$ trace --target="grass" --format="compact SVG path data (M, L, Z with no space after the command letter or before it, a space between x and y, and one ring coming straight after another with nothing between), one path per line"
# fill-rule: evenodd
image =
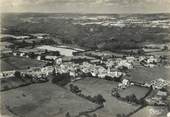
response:
M28 58L16 56L7 56L9 57L1 58L1 71L5 71L16 70L27 69L29 67L40 67L45 65L45 63L41 61L35 60Z
M104 104L104 108L97 110L95 113L101 117L111 117L115 116L120 113L122 114L123 113L127 114L135 110L139 106L134 106L125 102L120 101L113 97L111 95L112 88L117 86L118 83L111 81L102 80L102 79L87 78L87 79L77 81L72 83L73 84L77 86L81 89L83 94L93 96L100 94L103 96L106 101ZM69 83L66 87L68 88Z
M7 78L4 78L0 80L1 88L0 86L0 91L4 91L16 88L23 86L24 86L34 83L30 80L32 79L27 78L26 80L26 78L23 80L19 78L11 77Z
M170 74L170 68L166 68L163 66L157 66L153 68L149 68L141 66L137 66L133 69L129 71L131 72L127 73L131 76L126 76L123 78L129 79L133 81L139 82L142 83L147 82L149 83L153 80L157 79L162 78L166 80L169 80L170 82L170 76L169 78Z
M148 106L144 108L138 111L138 112L131 116L132 117L166 117L166 113L168 112L166 108L167 107L158 107Z
M59 51L61 55L69 56L73 56L72 53L77 51L74 50L60 47L56 47L45 45L43 45L39 47L36 47L41 50L55 51Z
M154 52L149 52L146 54L151 55L161 56L165 55L170 56L170 51L169 50L167 51Z
M63 88L57 86L48 82L48 83L39 84L35 84L24 87L19 88L3 92L0 93L1 95L1 114L4 115L14 115L22 117L26 116L29 117L65 117L65 115L68 111L72 116L78 115L79 112L87 111L93 109L94 109L99 106L97 105L77 96L74 94Z
M131 86L125 89L120 91L119 94L122 96L120 97L125 97L130 95L135 94L135 97L136 95L137 99L140 99L146 95L146 93L150 90L148 88L136 86Z

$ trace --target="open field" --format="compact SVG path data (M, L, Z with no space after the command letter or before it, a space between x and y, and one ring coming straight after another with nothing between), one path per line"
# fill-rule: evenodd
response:
M44 46L37 47L38 49L52 51L59 51L61 55L69 56L73 56L72 53L75 52L76 52L76 50L64 48L62 47L55 47L46 45L42 45Z
M72 115L77 115L78 113L96 108L99 105L97 105L77 96L71 93L67 90L57 86L48 82L49 83L36 84L30 85L28 86L15 89L9 91L1 92L1 114L5 116L6 115L10 116L14 114L14 116L23 117L65 117L65 113L69 112L71 116Z
M166 117L166 113L168 112L166 108L167 107L158 107L148 106L144 108L138 111L138 112L131 116L132 117Z
M158 52L160 51L156 52L149 52L145 54L150 55L162 56L167 55L165 56L170 56L170 50L166 51L162 51Z
M82 94L93 96L100 94L103 96L106 101L104 104L104 108L100 109L95 112L99 117L115 117L118 113L123 114L121 113L127 114L133 111L138 108L138 106L134 106L125 102L120 101L113 97L111 95L112 88L117 86L117 83L112 81L108 81L100 79L99 79L87 78L89 79L80 80L73 83L72 84L77 86L82 90ZM68 84L67 87L68 89Z
M5 71L16 70L27 69L29 67L40 67L45 65L45 63L41 61L35 60L29 58L14 56L11 56L7 57L1 58L1 71Z
M166 68L163 66L157 66L153 68L149 68L141 66L137 66L133 69L129 71L131 72L127 73L131 76L126 76L123 78L129 79L133 81L139 82L140 83L149 82L156 79L162 78L166 80L170 81L170 68Z
M145 95L149 90L149 88L135 86L131 86L127 88L119 92L119 93L121 97L125 97L130 95L135 94L135 96L138 98L136 99L140 99L145 96Z
M23 86L29 85L33 83L31 79L27 78L23 79L12 77L8 77L10 78L6 78L0 79L0 85L1 83L0 90L0 91L4 91L12 89Z

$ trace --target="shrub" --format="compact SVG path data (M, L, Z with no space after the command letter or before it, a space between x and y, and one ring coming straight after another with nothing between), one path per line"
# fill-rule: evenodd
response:
M5 89L3 90L8 90L9 88L8 84L7 86L6 84L3 88Z
M62 86L63 86L67 84L71 81L71 78L68 73L63 73L65 74L57 74L56 77L55 76L52 80L52 83Z
M78 86L73 86L75 85L70 84L70 88L71 92L75 93L78 94L76 93L81 93L81 91Z
M99 95L95 96L94 97L95 102L99 104L102 104L106 101L100 93Z
M69 112L68 111L65 115L65 117L71 117Z
M21 73L18 71L17 70L14 74L15 78L21 78Z

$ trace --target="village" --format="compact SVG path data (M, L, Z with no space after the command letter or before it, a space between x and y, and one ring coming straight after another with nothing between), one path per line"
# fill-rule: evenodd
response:
M75 87L73 84L82 80L91 79L98 79L102 81L104 80L117 83L117 85L110 91L110 95L117 98L118 100L128 102L126 103L141 105L140 109L146 106L159 106L168 107L168 97L169 93L166 88L169 86L169 81L165 79L160 77L147 80L148 81L139 82L129 78L128 79L130 70L135 70L137 66L140 66L147 69L151 69L156 67L163 66L162 64L166 61L166 57L162 56L148 55L144 55L140 54L136 55L131 54L127 55L110 52L106 51L94 50L85 50L62 45L58 46L44 45L39 45L32 48L22 48L2 53L1 57L14 57L21 58L27 60L27 59L38 61L44 64L40 66L28 66L23 69L1 70L0 76L1 82L8 82L8 79L12 79L17 77L24 80L29 80L29 82L24 85L35 83L44 82L48 82L49 80L53 83L63 87L67 86L69 83L71 92L81 97L94 102L92 97L90 98L86 95L80 93L81 89L75 85ZM139 94L136 94L136 92L124 94L123 92L127 90L132 87L135 90L139 88L144 88L145 92L137 98ZM11 87L2 84L1 91L9 90L18 87L22 86L22 83ZM104 106L105 100L101 93L101 97L99 96L103 101L101 102L97 102L97 104ZM123 117L123 114L118 114ZM131 116L131 112L130 114L126 116ZM42 37L36 37L40 39Z
M0 117L170 117L170 0L0 0L0 93Z

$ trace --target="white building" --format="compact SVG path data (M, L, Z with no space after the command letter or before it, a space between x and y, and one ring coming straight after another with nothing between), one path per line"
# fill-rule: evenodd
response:
M158 61L154 56L150 56L147 60L147 63L157 63Z
M59 57L56 56L48 55L44 57L46 58L44 59L50 60L54 60Z
M125 79L123 79L122 84L127 85L129 85L129 80Z
M117 64L116 68L125 67L129 69L132 69L133 67L133 65L126 60L122 60Z
M13 77L15 73L15 70L10 70L12 71L6 71L0 72L0 78L4 78Z
M55 61L57 65L63 64L62 63L62 58L56 58Z

